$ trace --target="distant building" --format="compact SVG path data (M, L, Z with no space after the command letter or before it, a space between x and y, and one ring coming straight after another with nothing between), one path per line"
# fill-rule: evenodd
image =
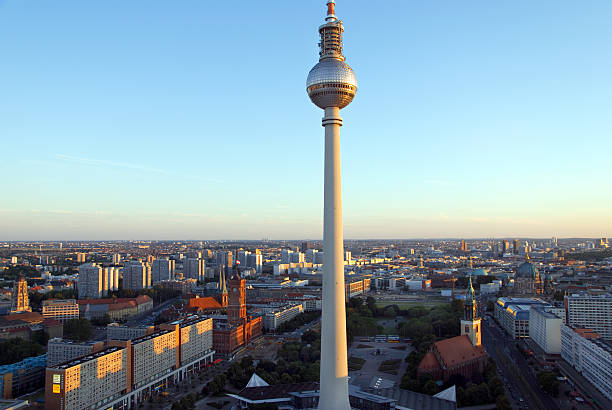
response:
M102 267L94 263L87 263L79 266L78 285L78 293L79 299L96 298L104 297L104 284L103 271Z
M600 334L603 339L608 340L612 340L612 294L608 293L600 294L594 294L585 291L567 294L564 299L566 310L566 323L572 326L591 329Z
M565 325L561 325L561 355L563 359L573 367L609 399L612 400L612 353L612 342L601 339L599 334L590 329L583 329Z
M86 261L86 254L84 253L77 253L77 263L85 263Z
M120 263L121 263L122 258L120 254L116 253L112 255L112 263L116 265Z
M119 289L119 279L121 268L117 267L104 267L103 270L104 290L104 294L108 294L108 292L115 291Z
M515 275L513 292L515 296L522 297L537 297L542 295L544 290L542 278L537 268L529 261L529 257L527 254L527 261L522 264L518 267Z
M347 277L345 280L345 297L347 301L352 297L362 294L366 293L370 290L371 282L371 277L363 277L355 278Z
M61 321L70 319L79 318L79 308L76 299L51 299L43 301L42 308L42 314L44 318L53 318Z
M291 320L300 314L304 312L302 304L291 304L272 308L266 308L263 318L263 325L264 329L271 330L275 330L282 324L286 322Z
M151 271L150 266L138 261L129 261L123 269L123 289L139 290L149 288L151 287Z
M135 298L118 298L98 299L78 300L80 316L87 319L101 318L107 315L113 320L117 320L124 319L131 316L149 311L153 309L153 301L148 295L142 295Z
M189 258L184 260L183 267L184 278L192 278L201 281L204 279L205 271L205 262L203 259L195 258Z
M32 311L29 305L29 301L28 290L27 282L22 275L14 284L12 295L11 306L11 313L31 312Z
M156 259L152 264L152 274L151 272L152 279L152 283L155 284L161 281L165 281L174 279L175 265L175 261L168 259Z
M231 251L220 251L216 252L216 264L219 269L223 268L227 273L233 266L234 265L233 260L233 255Z

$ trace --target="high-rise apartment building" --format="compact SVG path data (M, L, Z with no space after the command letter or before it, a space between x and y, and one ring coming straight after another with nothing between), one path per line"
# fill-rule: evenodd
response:
M305 261L305 257L304 253L300 252L292 252L290 256L290 263L304 263Z
M150 266L139 261L131 261L125 265L122 271L123 273L123 289L129 289L136 290L150 288L151 286L151 271Z
M103 269L103 278L105 283L104 287L105 293L112 291L115 291L119 289L119 279L121 268L117 267L107 267Z
M121 255L118 253L114 253L112 257L112 263L116 265L120 263L121 263L122 259Z
M281 264L288 264L292 262L292 257L293 251L291 250L285 249L281 251Z
M29 305L28 287L27 282L22 275L14 284L13 291L11 297L11 313L31 312L32 311Z
M259 254L255 253L255 254L248 254L247 265L245 265L249 268L253 268L255 269L257 274L261 274L263 270L263 256L260 252Z
M192 278L200 281L204 279L205 271L205 260L198 258L186 258L183 263L183 276L186 278Z
M175 260L165 259L158 259L152 262L152 283L154 284L161 281L174 279L175 264Z
M561 326L564 320L558 314L564 315L560 309L544 306L532 306L530 310L529 321L529 337L534 342L547 354L561 354Z
M78 293L79 299L96 298L101 298L104 294L104 284L103 271L102 267L94 263L87 263L79 266L78 285Z
M77 253L77 262L80 263L85 263L86 261L86 254L84 253Z
M612 294L608 293L600 294L595 294L587 292L579 292L566 295L564 300L566 309L566 324L576 327L591 329L600 334L603 339L608 340L612 340Z
M251 252L243 250L241 250L237 252L237 259L242 267L247 267L248 263L248 257L251 253Z
M221 267L223 266L226 270L227 271L233 267L234 263L233 259L233 255L231 251L219 251L217 252L216 253L216 263L217 267Z

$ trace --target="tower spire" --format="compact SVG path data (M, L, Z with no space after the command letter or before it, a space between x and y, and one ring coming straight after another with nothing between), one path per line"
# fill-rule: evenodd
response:
M327 14L326 21L336 21L337 19L335 15L335 1L333 0L328 0L327 3Z

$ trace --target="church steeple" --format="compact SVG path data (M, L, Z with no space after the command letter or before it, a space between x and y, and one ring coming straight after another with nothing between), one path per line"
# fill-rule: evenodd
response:
M478 314L478 308L472 281L472 277L470 274L464 305L464 316L461 322L461 334L468 336L474 346L481 346L481 319Z

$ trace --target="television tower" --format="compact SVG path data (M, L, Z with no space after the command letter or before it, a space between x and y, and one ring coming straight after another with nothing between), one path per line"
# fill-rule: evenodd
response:
M340 128L342 121L340 110L348 105L354 98L357 88L356 78L351 68L344 62L345 58L342 53L343 24L335 15L335 1L329 0L327 4L327 15L324 24L319 27L320 39L320 61L309 72L306 85L308 94L313 103L325 111L322 123L325 129L324 215L324 261L320 382L319 410L350 410L348 387L347 344L346 329L343 232L341 186L340 140Z

